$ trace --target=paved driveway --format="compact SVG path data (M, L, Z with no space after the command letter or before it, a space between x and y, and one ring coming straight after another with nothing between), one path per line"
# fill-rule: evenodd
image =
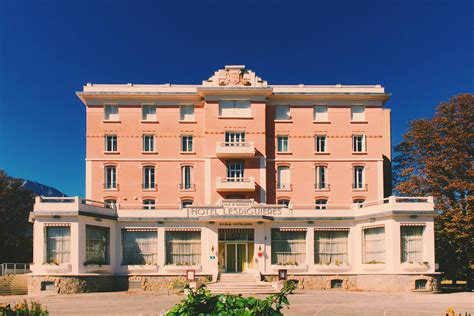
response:
M467 312L474 316L474 293L428 294L396 294L364 292L330 291L316 291L296 294L289 296L291 308L284 311L284 315L339 315L344 316L355 315L374 316L378 315L391 316L433 316L437 315L444 316L448 307L453 307L457 314ZM180 300L183 296L176 296L158 295L150 293L138 293L117 292L113 293L97 293L66 295L16 296L0 296L0 302L17 302L26 298L32 298L47 306L51 315L159 315Z

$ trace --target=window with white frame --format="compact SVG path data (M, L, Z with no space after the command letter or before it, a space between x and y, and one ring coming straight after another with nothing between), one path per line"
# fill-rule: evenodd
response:
M275 120L289 120L291 119L290 110L290 106L288 105L277 105L275 108Z
M277 205L284 205L285 207L289 207L290 201L289 199L279 199L277 203L279 204Z
M327 203L329 201L325 198L319 198L315 200L315 209L318 210L323 210L327 209Z
M185 121L194 121L195 119L195 113L194 115L195 110L195 106L193 105L181 105L180 108L180 120Z
M368 264L381 264L385 263L385 227L376 227L374 228L367 228L363 229L363 263Z
M230 181L243 181L244 179L244 163L241 161L229 161L231 162L227 162L227 180Z
M153 166L144 166L143 169L143 183L142 188L145 189L154 189L155 187L155 167Z
M423 261L423 238L424 226L400 226L401 250L401 261L402 263L406 262L411 263L418 263Z
M104 205L105 203L106 207L110 208L114 208L115 207L117 203L117 199L113 199L109 198L104 200Z
M189 190L193 188L192 179L192 166L182 166L181 169L181 189L185 190Z
M313 109L313 120L316 121L323 122L327 122L328 120L328 107L324 105L315 105Z
M281 135L277 136L277 151L280 153L289 152L289 145L288 136L286 135Z
M142 120L145 121L156 121L157 119L156 109L156 105L142 105Z
M192 205L193 204L193 200L189 199L185 199L181 201L181 208L184 209L187 207Z
M155 136L152 134L146 134L144 135L143 136L143 151L146 152L155 152Z
M119 115L118 106L116 105L104 105L104 120L111 121L118 121L119 119Z
M287 265L304 264L306 259L306 231L283 231L278 228L271 228L271 263L279 265Z
M365 139L365 135L353 135L352 138L352 151L355 152L364 152L366 151L365 144L366 140Z
M315 184L315 189L319 189L320 190L329 188L327 181L327 167L325 166L316 166L315 171L316 171L315 174L316 179Z
M147 210L151 210L155 209L155 200L153 199L144 199L143 202L143 209Z
M182 135L181 138L181 151L184 152L193 152L193 136L191 135Z
M323 153L327 151L326 144L327 139L326 135L316 135L315 138L315 151L319 153Z
M105 135L105 151L108 152L117 152L117 135Z
M166 264L171 265L195 265L200 264L201 260L201 231L165 231L166 247Z
M104 171L104 188L107 189L116 189L117 187L117 170L116 166L105 166Z
M354 121L365 121L365 106L361 105L354 105L352 106L351 107L351 120Z
M337 229L333 231L315 231L314 242L314 262L317 264L343 264L348 263L348 235L349 231L345 230L338 231Z
M243 143L245 143L245 132L227 131L225 133L225 146L242 146Z
M71 248L70 245L70 226L50 226L46 228L46 262L49 263L59 264L62 263L69 263L70 261Z
M158 250L157 231L146 231L124 230L122 232L122 247L123 265L146 265L157 264Z
M284 190L286 190L291 189L290 166L278 166L277 169L277 189Z
M219 117L251 117L251 104L249 100L221 100L219 103Z
M106 227L95 226L91 225L86 225L86 263L90 264L99 265L109 265L109 257L110 229Z
M353 169L353 176L354 178L353 189L364 189L364 167L362 166L355 166Z

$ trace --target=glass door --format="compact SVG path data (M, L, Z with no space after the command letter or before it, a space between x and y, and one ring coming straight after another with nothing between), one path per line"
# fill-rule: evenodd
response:
M227 243L226 245L225 272L243 272L245 269L245 265L247 257L247 244L243 243Z
M236 272L236 244L226 244L226 261L225 259L226 265L226 272Z

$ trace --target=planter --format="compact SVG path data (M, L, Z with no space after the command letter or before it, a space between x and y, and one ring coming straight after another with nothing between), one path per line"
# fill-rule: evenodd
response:
M45 272L49 273L53 273L58 274L67 273L71 272L72 268L72 265L69 263L63 263L59 264L43 264L42 267Z
M301 272L307 272L308 270L308 265L304 264L300 264L298 265L273 265L271 266L273 270L277 273L278 273L278 270L287 270L287 272L288 274Z
M402 270L410 272L424 272L428 270L429 270L429 264L421 263L402 263L401 266Z
M126 265L125 268L126 272L131 273L153 273L158 271L159 267L156 265Z
M316 264L315 267L316 270L322 272L343 272L350 271L352 268L353 267L349 264L338 264L340 265L332 264L328 264L330 265L324 264Z
M86 265L85 267L85 271L89 273L98 273L111 272L111 270L112 270L110 265Z
M164 268L166 272L175 273L183 273L187 271L188 270L195 270L196 274L197 273L202 271L202 266L200 265L168 265L164 267Z

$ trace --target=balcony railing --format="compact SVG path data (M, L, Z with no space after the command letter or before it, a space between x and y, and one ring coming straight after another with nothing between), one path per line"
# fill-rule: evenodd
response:
M277 183L277 189L280 190L292 190L292 184L290 183Z
M195 190L195 184L187 183L183 184L180 184L179 186L180 190Z
M352 185L352 189L355 190L368 190L368 184L360 183L353 183Z
M255 177L218 177L216 183L216 189L219 191L232 191L236 192L243 191L255 191Z
M119 184L117 183L110 182L112 183L105 183L103 184L103 188L107 190L116 189L114 190L119 190Z
M330 184L326 183L316 183L315 186L315 190L330 190Z
M155 190L157 187L156 183L142 183L142 189L145 190Z
M247 158L255 156L255 149L254 142L217 142L216 147L216 156L223 158Z

